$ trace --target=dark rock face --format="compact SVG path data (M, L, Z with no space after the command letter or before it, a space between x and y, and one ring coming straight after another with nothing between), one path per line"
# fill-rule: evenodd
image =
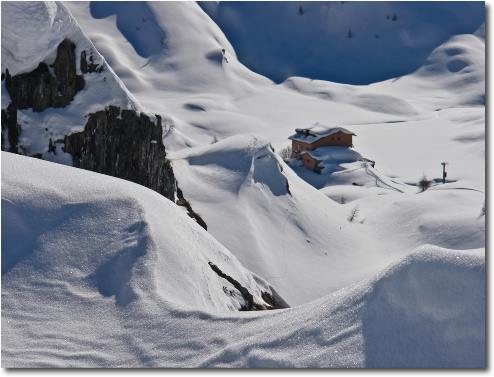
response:
M18 153L18 148L17 144L20 130L20 127L17 122L17 109L9 105L8 110L1 109L1 121L2 133L1 142L2 150L7 150L6 146L5 148L4 132L6 129L8 137L9 145L8 151L14 153Z
M63 150L73 156L73 166L124 179L140 184L153 190L173 201L176 190L176 182L170 162L166 157L165 148L162 142L162 133L161 118L159 117L156 125L145 114L137 115L133 110L121 110L113 105L108 108L90 115L83 131L65 137Z
M55 76L53 76L45 63L40 63L38 67L32 72L11 77L7 69L6 74L5 85L11 97L11 106L15 106L18 109L27 109L31 108L34 112L40 112L50 107L58 108L67 106L71 102L78 91L84 88L85 84L83 76L76 74L75 45L67 39L59 43L56 60L52 66Z
M35 112L40 112L50 107L58 108L67 106L73 99L76 93L85 87L85 81L83 75L76 75L75 45L71 42L65 39L59 45L57 49L57 56L55 61L52 66L55 76L50 73L48 66L44 63L40 63L36 69L29 73L17 75L12 77L7 69L4 76L5 82L5 86L11 98L11 102L8 106L6 110L2 110L2 131L8 130L8 137L10 146L8 152L18 153L18 139L20 128L17 122L17 109L31 109ZM7 149L4 145L4 141L2 136L2 151Z
M103 71L103 65L99 66L99 65L94 63L94 59L92 55L92 53L89 57L89 64L87 61L86 51L84 49L81 53L80 66L82 72L85 73L89 73L96 72L98 73Z
M166 157L165 148L162 142L162 130L161 119L158 115L156 124L151 121L148 116L113 106L89 115L84 131L66 136L63 140L50 140L48 151L56 153L55 143L64 142L63 150L73 156L73 166L135 182L149 188L174 201L177 188L176 182L170 162ZM12 77L7 69L2 78L11 98L11 103L1 111L2 129L2 150L19 153L18 138L21 131L17 118L17 109L31 109L35 112L41 112L48 108L66 107L85 86L84 74L103 72L103 65L95 64L93 56L85 51L81 51L80 64L83 75L77 75L76 66L75 45L68 40L63 40L58 47L56 60L51 66L53 74L45 63L41 63L34 71ZM9 147L7 148L5 136L8 137ZM36 153L35 157L41 157L41 153ZM206 228L205 223L200 225Z
M247 305L243 305L240 310L242 311L265 310L271 310L288 308L288 305L283 305L276 300L273 295L268 292L262 291L261 298L266 302L263 304L257 303L255 302L252 294L241 284L236 280L230 276L226 274L221 270L216 265L211 262L208 262L209 265L214 272L219 276L223 278L233 285L240 293L244 299Z
M185 207L187 209L187 213L189 217L193 218L198 224L206 230L207 230L207 225L200 215L193 210L189 201L188 201L184 198L183 193L179 187L177 187L177 195L178 199L176 203L177 205Z

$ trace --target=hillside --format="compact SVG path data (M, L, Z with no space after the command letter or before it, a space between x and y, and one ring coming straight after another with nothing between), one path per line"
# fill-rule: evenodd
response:
M109 60L126 84L147 107L158 113L166 111L172 114L173 126L164 136L181 189L208 225L209 232L232 251L243 264L275 285L291 305L306 302L371 275L424 242L459 249L483 246L485 224L479 214L483 205L485 186L484 108L483 104L485 72L482 28L474 35L455 36L432 52L422 68L409 75L365 86L358 86L292 77L279 86L251 72L239 62L233 49L214 23L194 4L153 3L133 12L134 33L156 39L155 31L143 27L153 14L153 20L166 36L166 47L150 56L142 57L140 41L121 29L115 9L106 9L106 14L86 3L72 3L69 7L85 31ZM375 170L357 162L332 175L319 175L293 164L287 166L276 158L274 153L288 145L288 138L296 127L307 126L316 122L347 128L356 133L355 150L363 156L376 161ZM417 183L424 174L435 184L431 191L418 195ZM448 162L448 186L439 186L443 161ZM360 213L357 224L350 224L347 219L356 206ZM211 51L220 51L225 48L225 58L212 59ZM461 226L444 226L444 219L451 218ZM318 194L300 178L322 191ZM285 193L286 180L292 195ZM403 210L415 206L421 210ZM325 196L337 202L326 201Z
M307 2L301 15L298 2L273 3L115 2L2 2L2 367L13 367L485 367L485 166L485 31L483 3L425 3L415 8L408 2L379 4ZM241 50L260 37L276 56L304 71L306 60L288 58L303 43L309 50L320 49L329 73L344 65L334 83L316 76L287 74L282 80L262 76L244 60ZM348 129L354 135L352 148L326 147L315 152L326 159L320 174L302 166L299 160L280 157L295 129L317 124ZM231 37L223 21L241 26L260 8L259 27L242 41ZM266 28L295 43L280 55L275 33L266 33ZM334 32L351 21L352 38ZM270 58L252 57L261 65L272 65ZM447 180L442 184L442 162L447 163ZM430 188L421 192L418 181L427 180ZM336 53L340 60L327 58L326 53Z
M357 85L365 85L409 74L421 67L433 49L445 42L453 35L473 33L485 19L484 3L463 1L454 3L397 1L375 2L316 2L312 1L294 2L257 2L199 2L200 6L220 27L237 52L239 60L250 69L279 83L293 76Z
M245 270L231 254L169 201L142 186L94 173L2 152L2 220L2 246L2 367L189 367L483 367L485 360L484 286L485 263L483 250L455 251L429 246L422 247L373 278L307 304L292 309L258 312L234 312L237 300L221 287L227 285L206 263L212 261L246 285L258 301L261 291L273 289L262 279Z

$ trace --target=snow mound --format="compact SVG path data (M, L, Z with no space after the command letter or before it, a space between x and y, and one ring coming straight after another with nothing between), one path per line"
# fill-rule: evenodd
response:
M485 257L482 250L457 252L425 246L419 251L412 254L388 269L373 285L365 301L365 308L362 318L362 333L364 340L367 367L405 368L409 367L432 368L485 368Z
M238 304L230 287L210 269L206 262L211 261L239 280L258 297L261 289L271 289L263 280L247 271L225 249L170 202L152 191L128 182L90 172L2 152L2 367L264 367L336 368L349 367L485 367L485 249L457 251L424 246L372 278L304 305L285 310L246 313L234 310Z
M171 154L171 158L178 167L182 160L187 163L198 175L198 179L194 185L216 183L221 188L237 195L244 186L255 185L262 189L266 189L276 196L288 194L287 187L287 181L282 172L272 148L267 142L250 135L237 135L210 145L212 146L194 148Z
M7 67L11 75L29 72L35 69L39 63L48 59L54 58L58 44L68 35L74 32L77 28L77 24L67 11L63 4L54 2L9 2L2 4L2 73Z
M224 286L233 291L228 281L221 278L207 264L211 262L226 274L237 280L252 293L256 302L262 303L261 290L269 290L268 285L256 276L245 270L229 252L198 226L176 205L153 191L132 183L89 172L3 152L2 157L2 282L5 290L20 276L33 274L27 285L37 291L36 284L40 284L38 293L44 292L47 286L56 285L58 280L64 280L67 284L50 295L60 294L74 299L92 297L99 302L124 307L132 304L133 300L145 300L152 297L185 307L213 310L237 310L245 303L240 293L228 295ZM91 188L81 182L91 182ZM19 239L19 233L25 236Z

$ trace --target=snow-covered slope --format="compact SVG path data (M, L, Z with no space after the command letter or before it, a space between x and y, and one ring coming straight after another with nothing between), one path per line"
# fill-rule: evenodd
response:
M370 275L425 242L459 249L484 246L484 218L478 218L484 199L485 176L483 81L485 77L483 32L455 37L432 53L426 66L411 75L366 86L356 86L292 77L279 86L251 72L238 61L232 47L218 28L194 3L156 2L137 5L108 3L100 4L80 2L66 4L81 26L139 100L155 113L172 113L173 129L165 128L164 142L172 153L173 164L180 187L195 209L205 220L212 235L230 249L247 267L275 284L290 304L306 302ZM268 141L277 151L286 146L295 128L307 126L316 122L347 128L358 135L354 140L356 152L376 162L376 169L358 162L330 175L319 175L295 165L285 166L267 146ZM416 184L424 174L435 183L440 181L442 170L441 162L448 162L448 185L417 196ZM458 238L456 227L445 229L442 220L449 216L466 225ZM403 226L412 214L402 210L417 202L422 210L413 212L413 226ZM360 212L357 223L349 223L347 219L356 206ZM161 50L147 46L165 35ZM292 173L291 169L322 192L318 193ZM390 218L395 232L391 235L387 233ZM347 203L337 205L323 196ZM286 195L285 180L293 195ZM448 237L458 240L457 244L447 241ZM453 206L449 205L452 197L456 198ZM469 66L460 67L460 60ZM369 219L376 216L371 227ZM221 142L210 145L217 138Z
M317 183L316 177L329 185L320 191L305 182L275 154L267 143L249 135L238 135L205 147L184 150L171 155L179 183L195 208L208 224L208 231L239 258L243 265L270 281L290 304L297 305L308 302L376 273L393 261L419 246L427 243L454 249L478 248L485 246L485 217L479 216L484 200L484 193L473 190L463 190L454 184L447 188L438 185L419 195L417 187L401 183L384 176L364 162L355 162L342 171L333 174L336 178L330 179L299 166L295 171L305 173L309 182ZM354 220L348 221L353 211L357 212ZM360 186L352 185L356 180Z
M430 54L424 66L409 75L360 87L292 76L279 85L243 67L221 29L193 2L111 2L25 3L3 2L2 7L2 70L26 72L42 61L52 64L56 45L69 36L76 43L77 75L81 50L89 51L105 71L85 73L86 85L65 108L49 108L39 113L19 109L21 153L42 153L42 157L71 165L72 159L57 146L57 155L49 151L49 141L83 129L87 114L111 104L163 118L163 139L181 190L209 227L206 234L175 205L141 186L78 170L2 153L2 318L3 366L292 367L425 367L485 366L485 262L485 38L483 25L473 34L452 36ZM295 128L306 127L317 122L354 131L354 152L377 163L374 168L356 158L339 162L320 175L282 159L275 153L288 145ZM267 304L265 290L277 296L272 284L293 309L260 313L237 313L245 299L209 265L209 261L250 290L256 303ZM429 190L419 193L416 184L425 175L432 181ZM11 101L2 79L2 110ZM428 28L417 25L415 38L419 41ZM442 184L442 162L448 162L446 184ZM145 146L160 144L154 136ZM393 27L400 21L384 20Z
M415 2L411 1L357 2L298 1L270 2L263 1L237 2L199 2L200 5L221 28L236 50L240 61L254 71L270 78L279 83L291 76L299 76L322 80L352 84L368 84L408 74L421 67L432 50L456 34L473 33L485 19L485 4L481 2Z
M83 32L64 4L57 2L6 2L1 5L2 23L2 74L8 70L12 76L33 71L40 63L54 64L59 44L65 39L75 44L75 52L76 73L81 76L81 54L83 50L94 65L104 68L101 72L84 73L85 84L83 89L77 92L70 104L63 108L48 108L40 112L35 112L29 109L17 109L17 121L21 128L19 143L21 153L28 155L39 153L46 159L72 166L72 157L63 151L60 144L56 146L56 153L49 151L50 138L53 143L72 133L83 131L88 115L111 105L145 114L156 122L156 117L141 105L128 90ZM2 108L6 109L11 99L6 87L6 80L2 80ZM5 135L4 140L8 149L8 139Z
M28 283L31 289L43 291L66 281L67 285L61 288L60 294L79 300L98 297L120 307L129 305L141 296L158 297L179 306L213 311L238 310L244 300L240 294L230 296L224 292L223 285L231 289L231 284L216 274L207 263L212 262L226 274L241 282L253 295L256 302L263 303L260 289L269 291L270 287L261 279L245 270L236 259L212 237L198 226L177 206L153 191L129 182L94 173L3 153L2 160L2 264L3 288L8 292L11 279L19 273L33 273L32 281Z
M233 275L258 294L261 289L270 289L262 279L248 272L215 240L192 222L171 203L154 192L131 183L85 171L2 152L2 367L350 367L485 367L485 259L483 250L457 251L425 246L371 279L308 304L291 309L260 312L229 312L235 300L221 286L226 283L207 266L209 259Z

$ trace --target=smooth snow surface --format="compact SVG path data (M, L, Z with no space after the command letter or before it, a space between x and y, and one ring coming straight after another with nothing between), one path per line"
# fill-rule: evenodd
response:
M163 139L182 193L209 226L206 233L176 205L137 185L69 167L2 153L2 366L203 367L485 367L485 47L484 3L459 4L447 15L429 12L426 17L411 3L378 3L366 23L360 22L371 6L356 2L330 3L331 12L339 9L344 25L343 43L330 50L341 57L358 55L359 59L329 60L346 68L340 73L354 77L386 72L385 81L371 80L369 85L350 85L291 75L281 85L246 68L223 32L203 10L231 6L188 2L2 2L2 72L21 73L53 61L57 43L67 37L75 43L77 56L86 48L105 69L100 73L85 74L86 86L65 109L19 110L20 152L71 166L71 156L62 152L60 143L56 155L48 151L49 142L83 129L88 114L111 104L163 117ZM282 159L277 153L291 144L289 136L316 123L353 132L354 148L325 148L314 152L323 158L321 175L302 166L300 160ZM292 308L278 311L240 313L241 298L229 283L210 270L208 260L244 284L259 301L262 289L277 292ZM312 11L326 5L322 2L308 4L303 16L297 15L299 3L280 3L279 9L318 29L325 14ZM266 11L262 25L276 28L289 20ZM311 35L296 37L311 48L327 48ZM355 25L378 27L380 39L372 35ZM377 56L376 42L397 52ZM263 42L279 51L270 33L263 33ZM2 81L2 110L11 101ZM418 183L425 176L431 188L420 193ZM445 9L449 3L423 4L422 8ZM446 181L443 185L441 162L448 162ZM230 22L242 25L232 14ZM397 21L391 19L396 4ZM355 68L362 63L370 70ZM346 36L350 25L354 36Z
M457 251L424 245L375 277L305 305L290 309L266 312L227 312L229 299L222 289L223 282L206 264L210 259L255 290L268 285L244 269L224 248L169 201L138 185L94 173L2 152L2 367L374 367L485 367L485 258L483 249Z
M200 5L221 28L236 50L240 61L254 71L280 83L292 75L343 83L364 85L408 74L421 67L432 50L455 34L473 33L485 19L484 2L461 1L455 2L425 1L421 2L407 1L349 1L341 2L333 1L271 2L261 1L239 2L232 1L206 2L200 1Z

